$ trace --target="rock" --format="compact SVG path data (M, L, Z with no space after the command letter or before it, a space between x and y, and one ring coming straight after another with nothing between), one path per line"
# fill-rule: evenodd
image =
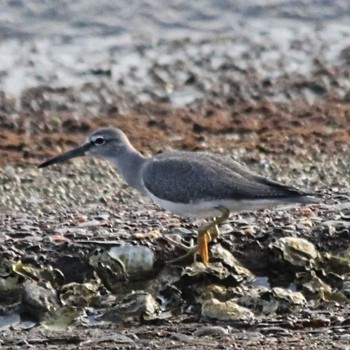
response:
M268 247L284 261L289 263L293 266L297 268L304 268L309 269L316 264L316 260L319 258L319 254L317 250L314 245L306 240L301 238L291 237L285 237L279 239Z
M244 319L253 319L255 314L248 309L244 307L238 305L235 301L231 300L224 302L218 301L220 300L213 298L204 301L202 305L201 314L204 317L210 318L218 320L225 321Z
M123 298L123 300L115 306L110 308L103 313L99 318L102 320L117 323L123 322L128 318L141 318L145 320L149 320L156 319L160 312L160 307L158 302L154 298L151 294L141 291L131 293Z

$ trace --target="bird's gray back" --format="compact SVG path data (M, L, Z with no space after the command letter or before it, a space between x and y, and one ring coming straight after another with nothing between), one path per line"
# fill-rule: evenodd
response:
M301 197L303 194L294 189L279 184L268 180L253 173L236 162L227 157L205 152L187 152L175 151L173 152L167 152L153 157L147 162L142 170L142 177L145 188L155 196L164 200L179 203L187 203L211 200L224 200L228 199L239 200L262 199L280 198Z

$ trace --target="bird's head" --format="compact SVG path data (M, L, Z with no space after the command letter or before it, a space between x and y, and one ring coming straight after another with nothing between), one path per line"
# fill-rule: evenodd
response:
M104 128L93 132L81 146L69 151L64 153L45 162L39 165L39 168L50 166L50 165L66 161L73 158L85 156L92 156L100 158L109 159L116 157L122 152L125 147L130 147L130 144L125 134L120 130L116 128Z

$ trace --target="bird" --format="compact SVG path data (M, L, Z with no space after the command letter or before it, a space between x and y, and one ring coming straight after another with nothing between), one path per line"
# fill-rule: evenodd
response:
M112 127L99 129L91 134L82 145L42 163L38 168L42 168L78 157L87 156L101 158L110 162L115 166L126 183L137 190L144 196L148 197L161 208L179 216L191 218L211 218L213 219L198 229L198 237L195 251L199 253L203 263L207 266L209 262L209 252L208 243L219 235L218 225L226 221L232 212L252 211L269 208L287 204L313 204L319 201L314 195L263 177L253 172L228 156L204 151L189 151L173 150L147 157L136 150L122 130Z

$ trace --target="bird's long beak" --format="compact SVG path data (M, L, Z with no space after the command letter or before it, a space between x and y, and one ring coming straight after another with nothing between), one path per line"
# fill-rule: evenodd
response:
M66 161L73 158L84 156L91 147L92 146L89 142L85 144L68 152L62 154L47 161L39 165L38 168L43 168L51 165L54 164Z

